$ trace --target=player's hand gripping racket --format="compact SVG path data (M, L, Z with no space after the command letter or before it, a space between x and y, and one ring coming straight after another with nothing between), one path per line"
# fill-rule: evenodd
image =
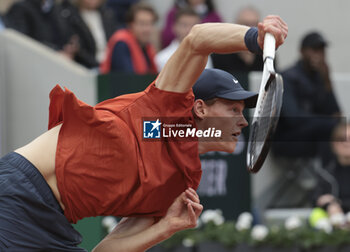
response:
M275 48L276 46L275 39L272 34L266 33L264 40L264 51L263 55L264 63L262 79L259 93L256 107L254 112L254 116L250 128L250 132L247 153L247 167L249 172L255 173L259 171L263 164L268 153L271 138L277 125L282 104L283 88L283 81L281 76L275 72L274 67Z

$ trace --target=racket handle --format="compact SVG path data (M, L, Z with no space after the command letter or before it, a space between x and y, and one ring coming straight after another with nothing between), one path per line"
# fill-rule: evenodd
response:
M266 58L272 58L273 61L275 57L276 42L275 39L273 35L269 33L266 33L264 39L264 45L263 56L264 62Z

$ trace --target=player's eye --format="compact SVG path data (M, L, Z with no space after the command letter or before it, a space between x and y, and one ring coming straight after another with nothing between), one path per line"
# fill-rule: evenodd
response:
M232 107L234 108L232 109L234 114L237 115L242 115L243 113L243 108L240 106L234 106L236 107Z
M239 113L240 111L238 107L234 107L233 110L234 113Z

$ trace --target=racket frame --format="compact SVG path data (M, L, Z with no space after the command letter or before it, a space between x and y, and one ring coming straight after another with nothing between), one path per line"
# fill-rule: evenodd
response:
M258 127L257 122L262 109L262 103L264 99L267 95L270 84L274 81L276 81L276 85L281 85L281 87L277 87L277 91L283 92L283 81L281 76L275 72L274 66L275 50L275 39L272 34L266 33L264 40L264 55L263 53L264 64L263 73L258 96L257 103L252 122L250 128L250 133L248 142L247 155L247 168L250 173L257 173L262 166L268 153L270 145L270 141L267 140L271 138L277 125L277 117L270 125L269 129L265 137L264 142L258 157L254 163L252 163L255 157L253 157L251 152L252 144L257 144L251 140L257 138L253 135L255 132L255 127ZM276 116L279 116L281 104L276 104L277 108L275 112Z

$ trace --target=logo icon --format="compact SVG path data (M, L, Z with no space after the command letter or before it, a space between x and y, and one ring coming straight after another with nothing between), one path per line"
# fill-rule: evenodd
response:
M239 81L235 78L232 79L235 84L239 83L237 82Z
M238 80L234 78L233 77L233 81L236 85L238 82Z
M159 139L160 137L160 131L161 133L160 127L162 123L161 123L158 118L157 121L144 121L143 124L143 138L150 139Z

